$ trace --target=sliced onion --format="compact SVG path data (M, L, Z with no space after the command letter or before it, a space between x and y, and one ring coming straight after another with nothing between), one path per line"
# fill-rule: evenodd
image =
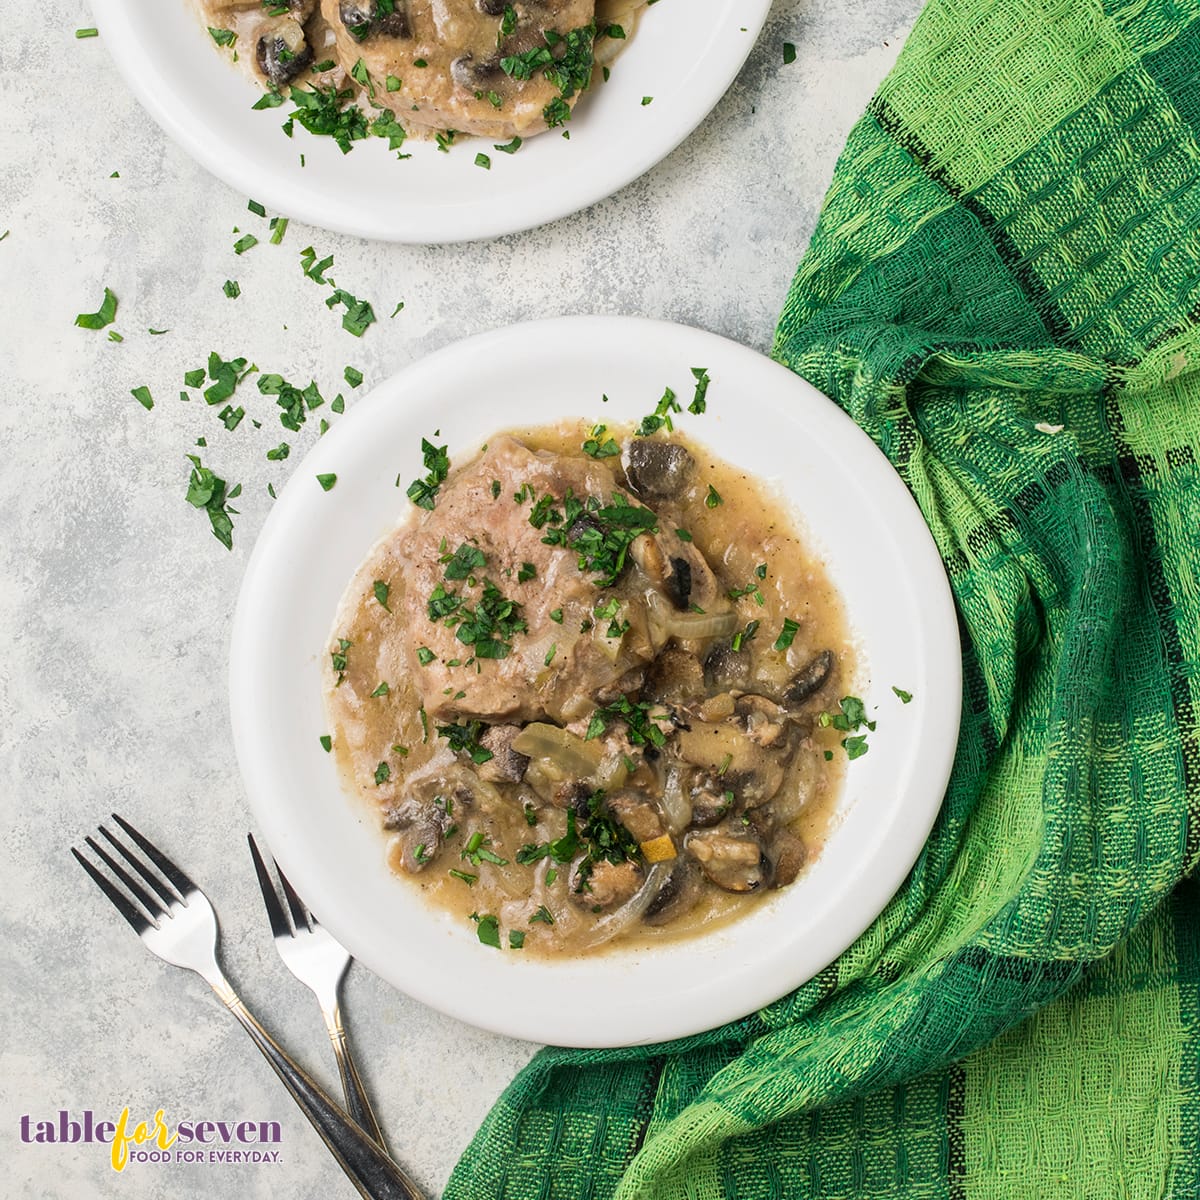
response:
M589 742L555 725L539 722L528 724L513 740L512 749L533 759L549 759L573 778L587 778L596 773L600 766L603 755L603 747L596 741Z
M667 638L673 636L683 640L708 640L732 635L739 623L736 612L707 613L679 612L661 593L650 591L647 595L651 624Z
M572 939L573 945L580 949L587 949L610 941L631 927L645 912L665 881L672 864L668 861L651 866L641 887L629 900L612 912L600 918L585 935ZM576 869L573 865L571 875L572 880Z
M668 771L663 789L659 798L659 804L667 823L668 831L677 835L690 823L692 815L692 805L685 785L688 773L673 765Z

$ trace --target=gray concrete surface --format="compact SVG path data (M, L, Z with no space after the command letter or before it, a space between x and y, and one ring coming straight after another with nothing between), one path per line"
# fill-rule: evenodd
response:
M268 508L267 481L281 482L318 433L310 422L284 464L263 460L279 429L224 431L206 408L176 401L179 376L214 349L336 392L348 362L372 385L427 352L500 323L567 312L639 313L695 324L764 349L846 134L894 58L918 7L917 0L780 0L739 79L703 127L654 170L610 199L554 225L487 244L418 248L374 244L293 224L283 244L234 258L230 227L249 226L245 197L204 173L158 130L128 92L99 39L75 41L73 29L95 23L82 2L12 5L0 51L0 217L0 347L5 398L0 407L0 774L7 811L0 862L3 914L0 984L7 1021L0 1066L0 1132L6 1197L352 1197L355 1193L241 1032L196 978L157 963L142 949L67 855L69 846L115 807L162 841L204 885L221 913L229 973L283 1041L333 1089L337 1078L312 998L284 970L270 942L243 841L252 824L233 759L226 695L228 628L244 564ZM435 1196L489 1105L535 1049L446 1020L355 967L348 982L346 1007L369 1087L396 1152ZM20 1118L54 1119L60 1108L110 1121L127 1105L135 1118L279 1121L281 1164L135 1164L116 1175L101 1145L23 1144ZM203 516L185 504L186 454L203 434L212 464L247 487L230 554L210 536ZM297 280L297 251L308 243L336 256L338 281L376 302L382 321L357 342ZM98 304L106 283L120 295L119 345L71 323ZM143 382L159 400L148 414L129 395ZM220 291L226 277L238 278L243 296L231 302ZM783 65L782 42L798 46L797 61Z

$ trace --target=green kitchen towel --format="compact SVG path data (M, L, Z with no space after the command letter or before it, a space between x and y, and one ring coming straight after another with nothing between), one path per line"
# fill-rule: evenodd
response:
M763 1011L688 1041L626 1051L542 1051L498 1102L453 1175L446 1200L776 1200L784 1198L1200 1198L1200 466L1200 0L930 0L899 61L851 135L780 319L774 354L842 405L885 451L919 502L941 551L958 604L964 650L963 722L956 765L937 825L904 887L864 936L817 978Z

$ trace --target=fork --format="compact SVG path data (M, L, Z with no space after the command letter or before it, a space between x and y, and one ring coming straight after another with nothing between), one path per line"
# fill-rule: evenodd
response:
M193 970L202 977L241 1024L305 1114L360 1194L367 1200L424 1200L422 1194L386 1152L276 1043L244 1005L216 961L219 932L216 915L207 897L173 861L115 812L112 818L142 853L144 858L102 825L98 831L145 883L144 887L90 835L84 841L108 871L100 869L74 847L71 853L153 954L171 964Z
M318 1000L333 1047L349 1114L380 1146L386 1148L383 1135L354 1062L341 1016L339 990L351 956L308 910L276 862L275 866L287 905L286 912L252 834L248 834L247 839L277 949L285 965L295 977L312 991Z

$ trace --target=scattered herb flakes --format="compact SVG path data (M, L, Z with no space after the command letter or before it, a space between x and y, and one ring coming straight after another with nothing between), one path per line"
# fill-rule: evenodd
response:
M77 327L96 330L101 329L112 323L115 318L118 303L116 295L106 285L102 303L96 313L81 313L76 316L74 323Z
M208 31L214 42L217 46L224 47L234 45L237 39L237 35L234 31L229 29L208 27Z
M664 427L671 433L674 428L670 414L681 412L674 390L667 386L653 413L643 418L636 432L636 436L649 437Z
M563 610L560 608L556 608L548 614L551 620L561 625L564 619L563 614Z
M426 439L422 437L421 446L423 461L427 474L424 479L414 480L409 486L406 494L413 503L430 511L434 508L436 494L447 476L450 464L447 452L447 446L436 447Z
M245 409L239 406L226 405L218 414L218 418L229 432L234 431L245 417Z
M325 276L324 272L328 270L334 264L334 258L332 254L318 261L314 248L310 246L303 249L300 253L301 264L303 273L312 280L323 285L331 282Z
M474 164L478 167L489 170L491 166L491 160L489 156L482 152L478 152L475 157Z
M227 361L222 360L216 352L210 352L207 369L210 386L203 391L204 398L209 405L221 404L232 396L247 364L246 359L240 357ZM196 372L189 372L185 377L185 383L190 376L194 377ZM198 384L189 384L189 386L198 386Z
M507 154L515 154L520 148L523 143L523 139L518 136L514 136L512 140L505 144L494 144L493 148L499 152Z
M213 534L227 549L232 550L232 515L236 515L235 510L228 509L227 500L240 489L240 485L231 493L227 488L226 482L204 466L198 456L188 455L189 461L193 464L186 499L192 505L207 512Z
M758 620L750 620L743 629L734 634L731 640L731 648L735 653L740 651L746 643L754 638L760 623Z
M841 743L851 761L868 753L866 734L857 734L858 730L864 728L872 733L876 727L876 722L868 720L864 703L859 697L846 696L839 701L840 712L835 713L823 712L818 715L817 722L820 727L831 728L853 735L842 739Z
M316 475L317 482L326 493L336 485L337 477L336 473L325 473Z
M117 330L110 330L108 334L108 341L116 343L120 343L124 341L123 337Z
M635 746L649 745L659 748L665 745L666 736L657 721L658 715L663 711L660 706L644 701L634 702L622 695L610 705L599 707L594 712L585 736L586 741L602 735L612 722L619 720L626 726L629 740Z
M343 681L347 668L348 659L347 652L353 643L348 639L339 637L337 649L330 653L332 669L337 673L337 677L335 686L339 686Z
M352 101L354 94L352 89L339 90L331 84L327 89L316 86L307 90L293 86L289 88L289 98L295 107L284 124L284 131L290 135L291 122L296 121L312 135L331 137L344 155L349 153L353 142L365 139L369 134L367 114Z
M552 927L555 923L553 916L545 905L539 905L537 909L530 917L530 925L537 923L543 923Z
M462 871L455 868L450 868L447 873L450 877L455 878L465 883L469 886L473 886L478 879L478 875Z
M394 309L390 315L390 318L393 318L404 309L405 303L402 301L397 303Z
M696 416L706 412L706 394L711 380L705 367L692 367L691 372L696 381L693 400L688 404L688 411Z
M499 922L496 916L489 914L477 918L477 932L478 940L483 944L500 950L501 944L499 929Z
M390 693L389 684L385 681L381 681L377 686L370 694L370 698L387 697Z
M510 948L515 949L521 949L524 945L526 935L524 931L516 930L510 930L508 933L508 939Z
M381 785L389 780L391 776L391 769L389 764L385 761L381 760L376 767L374 774L374 781L377 786Z
M607 425L599 424L593 427L589 436L582 444L581 448L585 454L595 459L619 456L620 448L615 439L611 438L604 439L604 435L607 431Z
M86 27L82 28L77 28L74 32L75 39L85 39L98 37L99 33L98 29L94 27Z
M346 366L344 369L344 377L346 382L353 388L357 388L362 384L364 377L361 371L352 366Z
M777 651L785 651L791 646L799 629L799 623L791 618L784 618L781 631L773 645L773 649Z
M250 198L247 205L248 210L257 215L265 218L266 214L265 207L260 203Z
M222 290L228 298L235 299L239 297L241 293L240 285L237 281L228 279L224 282Z
M398 77L389 73L386 77L385 84L386 91L390 93L400 90L403 81Z
M320 736L319 741L322 748L326 753L331 752L332 744L332 739L330 735L326 734Z
M196 388L203 386L205 376L205 370L201 367L184 373L184 382L187 387Z
M459 581L468 579L474 572L486 566L486 557L479 548L468 543L462 543L452 555L444 555L441 561L445 564L444 578L449 581Z
M437 736L446 738L451 749L457 752L466 753L477 766L490 761L494 756L492 752L479 744L479 736L485 727L483 721L475 720L436 727Z
M281 442L278 446L266 452L266 458L270 461L281 461L289 457L290 451L290 445L286 442Z
M680 528L675 530L676 536L682 541L688 543L692 543L694 539L691 533L684 529Z
M337 288L326 301L326 306L331 309L340 304L345 306L346 311L342 319L342 327L356 337L361 337L368 327L377 320L370 302L361 301L343 289Z
M373 584L373 591L374 597L378 604L386 611L391 612L388 602L390 593L390 587L387 582L380 580L375 580Z
M245 234L234 243L233 249L236 255L241 255L249 249L258 244L258 239L252 234Z
M544 658L544 666L549 667L552 663L556 655L557 643L552 643Z
M131 389L132 396L148 411L154 408L154 403L149 388L144 385L140 385Z
M641 100L641 106L647 106L652 103L654 97L650 96L643 96Z
M723 503L722 498L713 485L709 484L704 503L707 508L712 509Z
M433 651L425 646L420 646L416 652L420 665L425 666L429 665L436 657Z
M845 748L848 760L853 760L866 754L869 748L867 744L866 735L855 735L843 739L841 744Z
M157 329L151 328L147 330L149 334L157 336L166 334L170 332L170 330L164 329Z
M790 65L796 60L797 54L796 46L792 43L788 42L784 42L782 48L783 65Z
M271 233L269 240L271 244L277 245L281 243L286 232L289 222L289 218L279 217L273 217L270 221L269 226Z
M333 413L340 414L344 412L345 401L343 396L340 394L335 397L330 406Z
M523 562L518 572L517 579L518 583L525 582L536 577L536 568L534 564L530 562Z
M913 697L911 693L905 690L899 688L893 685L891 689L904 705L910 703Z

